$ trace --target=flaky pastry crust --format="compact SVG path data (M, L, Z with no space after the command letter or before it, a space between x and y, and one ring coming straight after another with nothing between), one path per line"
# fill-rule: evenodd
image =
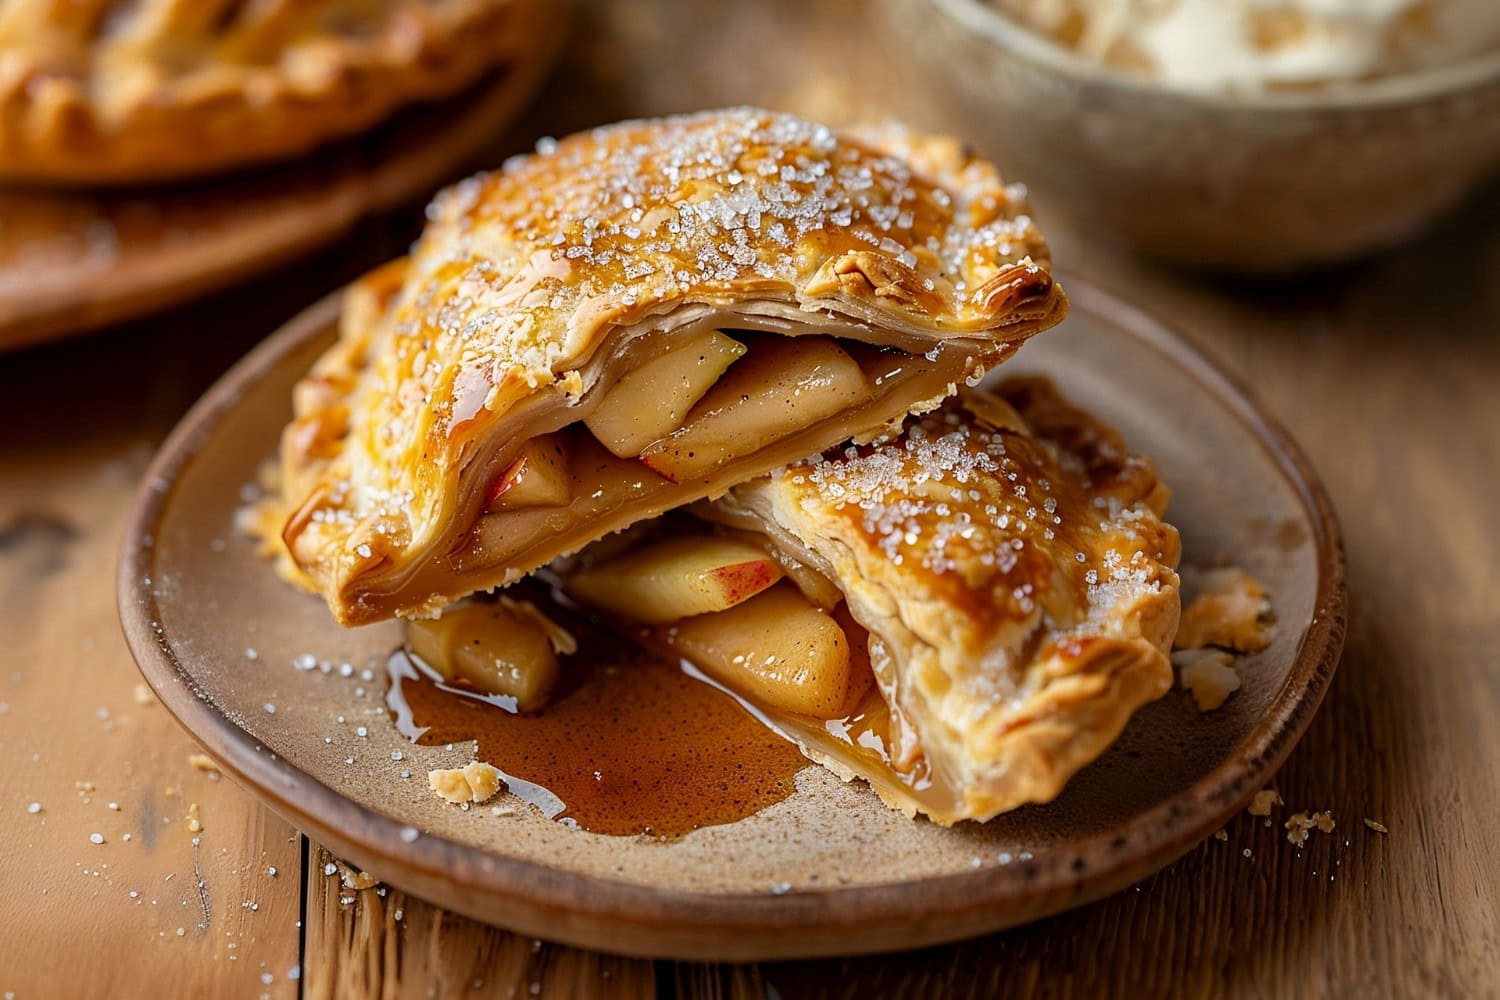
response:
M1147 459L1131 453L1116 432L1063 400L1045 379L1002 382L995 397L972 392L913 422L897 440L795 465L736 488L700 514L742 529L761 531L775 548L820 571L844 593L851 614L869 633L870 658L883 704L873 740L851 736L863 723L776 718L809 755L846 777L865 777L891 805L945 824L967 819L982 821L1026 803L1051 801L1076 771L1104 751L1137 708L1169 691L1173 677L1168 657L1179 614L1178 534L1161 519L1169 495Z
M1046 244L1025 210L1024 192L953 142L887 129L850 137L793 117L755 109L737 109L602 128L557 142L440 194L413 254L360 282L349 294L339 340L297 389L294 420L282 439L283 537L299 573L324 595L338 620L353 624L397 614L430 615L464 594L501 585L596 537L849 439L868 438L912 410L929 409L1065 314L1066 300L1050 275ZM954 373L942 384L918 382L845 421L799 429L782 452L769 451L600 520L591 534L546 539L489 572L454 576L454 549L482 509L484 486L523 441L579 421L636 358L637 345L701 330L705 325L783 334L825 333L944 361Z
M358 133L407 103L453 95L487 72L523 55L549 5L541 0L268 0L254 3L206 0L0 0L0 180L25 182L107 184L146 182L216 171L300 154L334 137Z

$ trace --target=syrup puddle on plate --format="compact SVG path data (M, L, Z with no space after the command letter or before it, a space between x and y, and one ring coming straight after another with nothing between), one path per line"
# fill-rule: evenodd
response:
M476 757L500 769L510 792L561 822L599 834L676 837L701 827L736 822L788 797L795 789L795 775L809 764L794 745L756 719L729 695L671 664L632 647L628 640L586 627L578 635L580 651L565 660L558 688L541 712L516 714L513 701L445 682L402 649L390 657L387 705L400 732L422 746L475 740Z

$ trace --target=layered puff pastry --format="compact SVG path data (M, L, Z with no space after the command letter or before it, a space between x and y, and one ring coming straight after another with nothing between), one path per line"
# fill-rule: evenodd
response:
M549 6L542 0L0 0L0 181L91 184L145 183L300 155L325 140L358 132L407 103L449 96L527 51Z
M895 440L834 451L787 467L693 508L701 528L672 527L670 537L621 556L606 541L602 559L587 551L562 577L564 588L583 603L634 625L648 644L686 659L735 694L812 758L847 779L865 778L889 805L943 824L985 819L1027 803L1046 802L1114 740L1136 708L1167 693L1174 679L1168 657L1179 616L1178 534L1162 517L1169 495L1147 459L1131 453L1116 432L1063 400L1046 380L1004 382L993 394L973 390L909 424ZM748 553L758 547L775 559L773 568L758 567Z
M440 194L413 254L359 281L346 298L339 339L298 386L281 449L280 510L274 519L295 577L323 595L340 623L355 625L394 616L429 617L466 594L501 586L598 538L849 440L869 440L898 426L908 413L929 410L1065 315L1066 299L1050 273L1046 243L1027 213L1023 191L957 144L892 128L846 136L782 113L739 109L659 120L629 122L557 141Z

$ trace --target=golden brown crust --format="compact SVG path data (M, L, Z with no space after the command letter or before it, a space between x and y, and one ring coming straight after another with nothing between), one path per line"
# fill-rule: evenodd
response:
M870 144L786 115L751 108L629 123L571 137L442 193L414 255L355 286L337 345L299 391L295 421L283 442L284 498L292 513L285 536L293 556L344 622L390 614L390 602L370 596L418 564L444 555L479 508L473 471L512 443L572 422L630 362L629 346L711 322L788 333L823 332L935 356L939 350L965 357L960 377L976 375L1008 356L1023 339L1061 319L1067 303L1050 275L1045 242L1025 211L1024 192L950 142L885 130ZM399 612L424 613L462 595L443 585L395 600ZM833 428L801 455L877 428ZM507 583L533 565L507 565L467 590ZM895 416L938 401L906 398ZM697 497L730 484L704 484ZM762 474L786 455L743 475Z
M890 772L873 776L872 783L893 805L945 822L986 818L1025 803L1050 801L1073 774L1112 743L1136 707L1165 693L1173 681L1168 656L1179 613L1177 531L1158 517L1166 494L1148 460L1130 453L1113 430L1063 401L1048 382L1028 378L999 386L1000 404L975 393L911 423L899 439L780 470L768 478L733 489L710 513L742 527L758 521L772 540L823 571L845 593L852 616L871 633L872 662L890 713L884 736ZM816 759L835 762L835 769L871 777L868 757L811 729L795 735Z
M270 0L256 4L219 0L0 0L0 180L29 182L105 184L144 182L215 171L300 154L327 140L360 131L407 103L450 96L525 50L547 5L539 0Z

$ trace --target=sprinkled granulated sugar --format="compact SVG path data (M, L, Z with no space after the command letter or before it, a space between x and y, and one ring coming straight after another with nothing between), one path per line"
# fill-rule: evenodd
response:
M983 394L970 393L908 423L900 435L884 443L847 447L777 471L769 477L736 487L719 503L728 513L743 509L765 514L804 541L839 574L877 582L882 591L900 590L904 601L944 607L940 656L954 660L949 677L959 676L971 703L999 704L1018 695L1035 679L1012 669L971 670L966 665L982 657L997 665L1025 642L1067 644L1077 637L1116 633L1131 626L1117 609L1148 606L1176 581L1161 560L1177 543L1144 501L1157 483L1149 465L1100 448L1074 454L1078 440L1110 433L1077 411L1050 412L1057 397L1048 385L1005 383L997 391L1007 399L1016 390L1021 410L1053 419L1034 431L1019 414L987 421ZM1109 499L1103 512L1092 504L1096 496ZM1012 408L996 399L988 409ZM1005 634L1006 649L994 640Z
M958 143L921 138L894 128L853 140L793 116L754 109L738 109L648 122L628 122L556 142L444 191L429 208L429 226L415 249L397 304L374 336L386 338L364 378L372 405L354 408L350 438L382 450L352 484L329 477L292 547L329 553L341 570L405 544L431 495L414 496L403 476L403 456L419 448L429 462L458 461L449 449L457 430L505 410L529 391L558 384L575 397L582 388L576 370L580 356L595 351L594 331L695 300L733 299L739 290L790 309L826 303L830 310L863 315L863 303L908 302L952 329L995 326L1010 309L1014 282L1045 281L1046 245L1025 209L1023 188L1004 185L988 165L971 158ZM298 415L315 418L319 407L311 402Z

